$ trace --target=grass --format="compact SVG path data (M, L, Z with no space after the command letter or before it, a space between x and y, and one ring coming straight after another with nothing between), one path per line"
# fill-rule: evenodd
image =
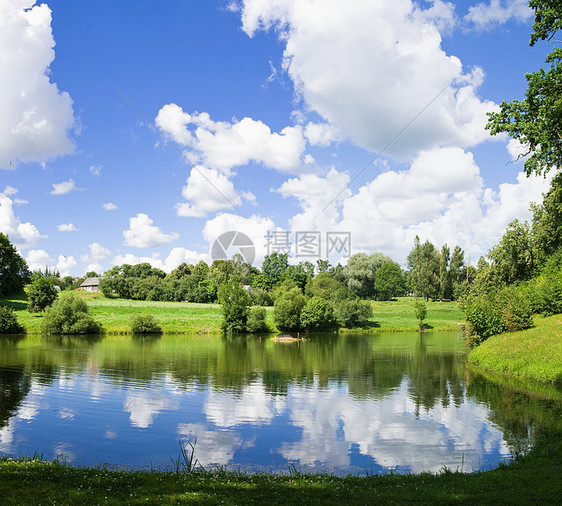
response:
M501 334L493 336L471 351L468 358L469 362L473 367L501 375L506 375L512 378L522 378L542 382L562 384L562 314L549 317L535 317L535 327L521 331Z
M106 298L100 293L76 292L86 299L95 320L102 324L105 334L130 334L130 317L135 314L151 313L163 329L164 334L221 333L222 312L219 304L204 304L180 302L159 302ZM367 326L353 329L341 329L345 331L418 331L418 324L414 311L415 298L403 297L393 301L372 302L374 314ZM426 329L435 331L459 329L464 317L456 302L428 302L427 307ZM24 327L29 335L39 333L42 314L32 314L27 311L27 302L24 296L1 300L1 304L9 305L15 309L18 320ZM273 308L268 306L266 322L273 333L277 331L273 319Z
M0 495L3 504L70 504L74 505L89 504L133 505L146 504L332 504L558 504L562 495L562 430L538 438L534 449L527 455L493 470L466 474L444 468L439 474L401 475L375 475L336 477L328 474L305 474L291 468L287 474L251 474L220 469L211 471L199 470L180 473L156 470L144 471L117 470L104 467L90 468L71 467L59 461L50 462L38 458L0 459Z
M388 331L418 331L418 322L415 315L415 306L416 299L412 297L400 297L393 301L373 302L373 316L371 319L371 328ZM465 319L463 313L456 302L427 302L427 314L424 325L426 329L436 331L455 330L459 330Z

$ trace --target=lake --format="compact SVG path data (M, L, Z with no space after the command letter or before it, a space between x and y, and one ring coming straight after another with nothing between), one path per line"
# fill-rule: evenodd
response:
M107 336L103 337L43 337L36 335L0 338L0 453L12 456L40 454L47 458L63 455L68 463L124 465L134 468L169 467L180 452L180 445L195 444L195 456L202 465L254 471L328 471L336 474L439 471L445 467L466 472L494 467L515 453L529 447L535 430L560 422L562 403L544 396L528 395L508 386L500 386L467 369L465 347L458 332L423 333L315 334L297 343L278 343L257 336L167 335L160 337Z

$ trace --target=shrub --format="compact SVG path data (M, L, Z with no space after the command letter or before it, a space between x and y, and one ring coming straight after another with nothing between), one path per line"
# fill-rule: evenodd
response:
M306 303L301 312L300 318L301 328L308 330L327 330L337 327L337 322L332 305L327 301L320 297L311 297Z
M251 333L264 332L268 330L266 322L266 310L262 307L255 306L250 308L247 320L247 331Z
M365 324L373 314L373 310L369 301L364 301L357 299L341 299L334 302L334 314L339 324L346 327L360 326Z
M420 301L416 301L414 305L414 311L416 319L418 320L419 328L421 331L423 328L423 322L426 318L427 314L427 308L425 303Z
M305 305L305 298L301 291L297 286L280 295L276 299L274 305L274 321L278 328L283 331L294 331L300 329L300 319L302 310Z
M53 281L48 278L42 277L37 279L27 288L28 306L28 311L31 313L35 313L43 311L48 307L51 306L56 299L58 294L57 290L55 288Z
M133 334L157 334L162 333L162 330L156 319L154 318L152 314L146 313L141 314L137 314L133 315L130 319L130 327Z
M13 309L9 307L5 306L0 306L0 334L14 334L23 332L23 328L18 322Z
M47 334L95 334L100 333L101 327L98 323L94 321L84 300L74 293L64 293L46 310L41 323L41 332Z
M218 295L224 317L223 326L224 330L231 332L245 332L246 330L250 302L251 302L248 292L242 287L238 281L234 280L230 280L221 285L219 289Z
M467 344L472 347L476 346L492 335L498 334L507 331L521 330L532 326L532 312L530 302L520 288L511 286L471 296L463 301L466 320L465 333Z

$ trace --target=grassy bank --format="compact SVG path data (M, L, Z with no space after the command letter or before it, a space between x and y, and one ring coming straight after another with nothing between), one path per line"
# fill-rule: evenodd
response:
M522 331L502 334L491 337L479 346L471 351L468 358L470 364L476 368L511 377L528 379L536 381L562 384L562 315L555 315L547 318L537 317L535 321L535 327Z
M133 314L150 313L157 319L165 334L182 333L216 333L221 331L222 312L219 304L203 304L180 302L135 301L131 300L106 298L101 294L95 294L84 292L78 292L87 302L95 320L103 325L104 332L111 334L124 334L130 332L129 319ZM414 314L415 299L411 297L403 297L393 301L373 302L373 316L367 326L356 329L341 329L345 331L414 331L418 330L418 323ZM459 329L464 317L456 302L428 302L426 325L428 330L438 331ZM0 303L9 305L15 309L18 320L30 334L39 333L42 314L32 314L27 312L27 300L23 297L0 300ZM267 321L272 333L277 331L273 319L273 308L269 307L267 311Z
M117 471L104 468L75 468L61 464L32 459L0 460L0 495L3 504L110 504L114 505L161 504L384 504L558 504L562 493L562 431L538 439L535 449L528 455L515 462L489 471L465 474L444 469L440 474L362 476L336 477L326 474L312 475L295 472L285 475L236 473L223 471L186 473L177 473L157 471Z

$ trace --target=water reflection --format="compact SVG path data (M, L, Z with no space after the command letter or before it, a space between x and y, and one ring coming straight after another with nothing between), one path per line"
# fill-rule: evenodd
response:
M52 456L64 453L69 461L88 464L100 463L166 466L179 452L178 439L197 441L196 456L203 465L219 464L254 469L286 469L290 462L303 469L321 469L339 472L375 471L436 471L445 466L469 471L494 466L518 445L525 444L537 427L556 425L562 413L560 400L539 399L493 383L466 370L464 348L456 333L367 335L314 335L307 341L287 345L253 337L191 336L81 338L47 339L32 335L22 340L0 339L0 452L14 455L38 451Z

